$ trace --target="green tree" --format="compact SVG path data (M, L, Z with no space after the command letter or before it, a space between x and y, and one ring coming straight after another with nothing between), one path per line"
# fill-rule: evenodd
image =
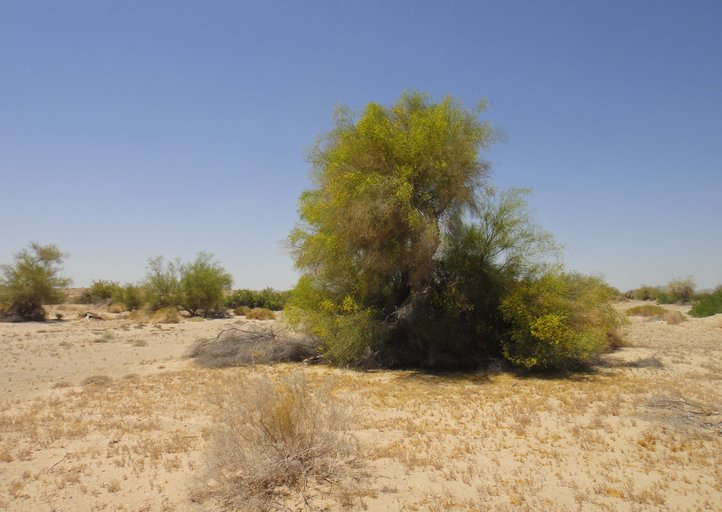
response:
M2 273L0 280L0 301L9 304L8 313L25 321L34 320L44 320L46 315L41 305L60 303L64 297L63 289L69 285L70 280L60 276L61 265L66 256L54 245L43 245L33 242L25 249L16 254L14 263L0 266Z
M527 210L524 190L496 191L488 181L489 164L480 157L496 137L493 127L478 118L485 105L471 112L449 97L435 104L426 94L407 93L391 108L370 103L357 118L344 108L337 112L335 128L318 142L311 154L313 188L301 194L299 224L289 237L297 268L303 272L285 311L289 320L316 336L327 359L338 365L372 364L448 368L475 366L487 358L504 354L517 364L527 365L504 345L519 325L516 317L502 308L503 302L523 283L533 282L550 271L550 258L557 250L550 236L534 224ZM582 319L570 327L573 331L586 329ZM559 292L572 294L572 287Z
M155 310L167 307L174 307L178 305L180 301L180 268L181 264L179 260L170 261L166 264L162 256L148 259L148 267L145 282L145 286L147 293L147 302L151 309Z
M224 292L230 290L232 285L232 276L209 254L200 252L193 263L181 264L179 285L180 291L180 299L178 305L189 312L193 316L213 316L219 314L225 307L225 296Z

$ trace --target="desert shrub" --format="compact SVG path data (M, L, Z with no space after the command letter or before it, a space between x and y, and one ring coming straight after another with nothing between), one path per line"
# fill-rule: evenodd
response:
M247 306L237 306L233 311L234 315L239 316L244 316L248 314L251 310L251 308Z
M108 305L107 311L110 313L115 313L115 314L127 312L129 310L128 309L124 304L120 303L114 303L109 306Z
M299 362L318 355L314 341L306 337L290 333L282 329L270 327L250 326L241 329L234 328L222 331L214 338L199 340L194 344L188 353L188 357L193 359L201 366L210 368L248 366L258 364L265 364L289 362Z
M689 313L690 316L697 317L706 317L722 313L722 286L718 286L712 293L702 297L694 303Z
M192 316L215 317L223 317L227 316L225 305L225 292L230 289L232 282L232 276L209 254L200 252L192 263L183 263L177 259L166 264L162 257L150 258L148 266L148 270L144 286L147 303L151 309L159 309L169 307L177 307L186 311Z
M5 264L0 267L2 274L0 278L0 303L9 304L6 316L15 317L24 321L45 319L45 311L41 305L46 304L56 304L62 302L64 295L63 289L68 286L71 280L60 277L60 265L65 257L55 245L48 245L44 246L33 242L25 249L16 254L14 264Z
M272 288L266 288L260 291L244 289L235 290L226 300L226 306L233 309L243 306L250 308L265 308L275 311L279 311L283 309L290 295L290 291L277 291Z
M270 320L275 319L275 313L269 309L263 308L254 308L250 310L245 315L247 319L262 320Z
M667 285L666 291L671 301L675 303L689 303L694 295L695 283L692 277L688 277L684 279L677 279L670 281Z
M93 280L90 287L82 293L79 299L79 303L84 304L97 304L104 301L110 300L120 287L119 283L114 281Z
M154 311L150 317L150 321L154 323L178 323L181 321L181 317L176 308L174 307L166 307Z
M284 503L295 498L307 501L315 484L325 481L335 481L351 467L349 463L353 445L345 432L347 419L330 395L310 390L302 373L297 373L275 384L262 377L239 381L220 403L220 411L206 455L205 469L194 492L196 499L213 498L226 508L236 510L261 511L285 509ZM210 479L215 483L212 487L207 484Z
M647 304L645 305L637 306L630 308L626 311L626 316L660 317L663 317L668 310L658 305Z
M117 287L111 295L111 299L114 304L121 304L131 311L139 309L145 304L145 292L142 286L131 284L125 284L127 285Z
M652 300L656 301L659 297L662 291L659 287L655 287L647 285L643 285L636 289L626 292L625 295L628 298L635 300Z
M112 384L112 380L109 376L105 375L95 375L87 377L83 380L81 384L85 386L95 386L99 387L104 386L108 386Z
M541 276L521 283L503 300L501 308L505 319L511 326L509 337L502 342L504 356L517 365L527 368L558 369L568 369L591 363L595 357L609 349L609 337L622 323L621 319L609 304L609 290L599 279L577 274L565 274L552 271Z
M194 262L181 265L180 270L180 296L179 305L193 316L217 316L220 311L225 311L225 291L230 289L232 282L232 277L218 262L214 260L212 255L205 253L199 253Z
M668 324L672 325L676 325L687 320L684 314L678 311L668 311L664 314L663 318Z
M171 261L164 263L163 256L152 258L148 260L148 268L144 284L147 291L147 301L150 308L154 310L178 305L180 301L180 283L179 268L181 264L179 260Z

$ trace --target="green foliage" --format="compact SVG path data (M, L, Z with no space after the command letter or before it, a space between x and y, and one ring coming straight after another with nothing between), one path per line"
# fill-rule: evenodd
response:
M526 368L567 369L590 363L597 356L609 348L609 337L623 322L607 302L611 297L609 289L601 280L592 277L549 271L539 277L522 282L503 300L501 308L505 318L511 325L510 336L502 342L504 355L515 364Z
M64 297L63 289L68 286L71 280L60 277L60 265L66 256L54 245L43 245L33 242L25 249L16 254L14 263L0 266L1 275L0 280L0 303L8 303L7 314L18 317L22 320L43 320L46 315L41 305L60 303Z
M119 283L114 281L92 280L91 287L83 292L78 300L82 304L96 304L107 300L111 300L112 296L120 289Z
M290 296L290 291L277 291L269 287L259 291L244 289L235 290L226 300L226 306L233 309L243 306L250 308L265 308L275 311L279 311L283 309Z
M230 290L232 283L232 276L209 254L201 252L197 256L194 262L180 265L180 276L179 285L180 295L179 306L189 312L191 316L216 316L225 309L225 291Z
M694 304L689 312L689 316L700 318L722 313L722 286L718 286L712 293L701 297Z
M128 310L138 310L145 304L145 291L142 286L131 284L130 283L123 286L118 286L113 292L111 296L112 303L125 305Z
M626 313L629 316L659 317L663 317L667 311L667 310L657 305L646 304L644 305L633 307L627 310Z
M174 307L179 304L181 295L180 282L180 268L181 264L179 260L171 261L165 264L162 255L154 258L149 259L146 279L144 284L147 291L147 300L149 307L153 310L169 307Z

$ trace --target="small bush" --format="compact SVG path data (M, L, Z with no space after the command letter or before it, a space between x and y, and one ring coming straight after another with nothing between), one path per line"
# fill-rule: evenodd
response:
M236 510L261 511L285 509L282 504L291 499L301 497L306 503L315 484L338 479L349 467L352 445L345 431L347 419L335 402L322 393L310 391L302 373L297 373L275 384L262 377L238 382L220 405L220 417L215 426L207 456L206 468L194 494L197 499L216 498L225 508ZM207 481L213 481L215 485L209 486Z
M226 367L236 367L285 362L299 362L318 355L314 342L310 339L292 335L282 330L249 326L245 329L231 329L223 331L213 339L197 341L188 353L188 357L193 358L200 366L213 368Z
M689 313L690 316L699 318L702 317L706 317L722 313L722 286L718 286L712 293L702 297L696 302L694 304Z
M672 325L676 325L687 320L684 314L678 311L668 311L664 314L663 318L668 324Z
M660 306L656 305L647 304L647 305L636 306L631 308L626 311L626 316L660 317L661 318L669 311L664 308Z
M128 309L124 304L120 303L113 303L107 309L109 313L113 313L117 314L126 312L129 310Z
M246 318L256 320L271 320L275 319L275 313L269 309L263 308L255 308L246 312Z
M647 285L643 285L636 289L626 292L625 295L627 298L635 300L650 300L657 301L662 291L659 287L655 287Z
M84 379L82 382L82 385L89 386L107 386L112 383L112 379L105 375L94 375Z
M670 281L667 285L667 293L672 302L677 303L689 303L694 295L695 281L690 277L683 279L677 279Z
M145 292L142 286L131 284L127 284L122 287L118 287L114 292L111 297L112 302L116 304L123 304L130 312L141 308L145 302Z
M502 342L504 356L514 364L527 368L554 369L567 369L590 363L596 356L610 349L610 338L623 322L609 304L610 292L600 279L574 274L564 274L556 272L549 272L540 278L522 283L502 301L502 311L507 322L511 323L510 338Z
M239 316L246 316L251 310L251 308L247 306L237 306L233 311L234 315Z
M166 307L153 312L149 320L154 323L178 323L181 321L181 317L176 308L172 307Z
M110 300L120 287L119 283L114 281L93 280L90 287L82 293L78 299L78 302L82 304L98 304L104 301Z

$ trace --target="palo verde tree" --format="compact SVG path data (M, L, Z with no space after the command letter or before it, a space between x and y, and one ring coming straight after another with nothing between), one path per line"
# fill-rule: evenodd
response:
M187 310L191 316L215 316L222 313L225 308L225 292L230 290L233 282L232 277L211 254L200 252L192 263L182 264L180 268L180 279L179 283L180 293L180 299L179 304L181 308Z
M34 242L14 256L14 264L6 264L1 266L2 276L0 280L0 302L8 304L7 314L25 321L46 319L42 304L55 304L61 302L64 297L63 289L69 285L70 280L60 276L61 266L65 256L55 245L42 245Z
M372 364L453 368L476 365L484 358L515 352L507 342L517 317L502 310L503 299L524 282L530 282L548 270L544 258L555 249L550 236L538 228L527 213L523 190L497 192L489 182L489 165L481 156L495 139L495 129L478 119L485 105L470 111L449 96L434 104L426 94L407 93L391 108L371 103L356 117L344 108L337 112L335 128L318 142L310 155L313 188L301 194L299 224L289 237L297 267L303 272L286 309L289 320L316 336L328 360L339 365Z
M144 286L151 309L157 309L169 307L184 309L192 316L215 316L223 313L225 309L225 292L230 290L232 283L232 277L211 254L200 252L192 263L183 263L178 259L165 263L162 257L149 258L147 275Z

